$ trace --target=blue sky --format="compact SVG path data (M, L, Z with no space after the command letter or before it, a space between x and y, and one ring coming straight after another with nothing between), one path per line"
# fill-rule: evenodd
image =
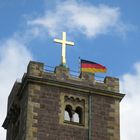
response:
M124 73L124 72L132 70L132 66L135 62L139 61L139 38L140 34L138 25L140 24L140 21L138 13L139 7L139 1L137 0L128 2L127 0L121 1L107 0L102 1L96 0L92 1L92 0L85 1L91 5L97 6L103 4L111 8L118 8L119 19L122 23L125 29L124 29L123 33L115 32L116 29L112 29L108 28L107 30L113 30L111 31L106 31L110 33L102 33L95 35L95 37L91 36L90 38L78 31L74 31L71 33L66 29L60 29L67 31L68 38L75 42L75 46L67 49L67 59L69 67L73 69L77 70L78 66L77 65L78 57L95 61L104 64L108 69L108 74L118 76ZM6 39L12 36L16 33L22 32L22 36L27 27L27 22L30 18L35 19L44 15L48 11L55 11L56 6L59 2L54 0L53 2L35 1L29 0L31 1L24 0L20 2L16 0L10 2L7 0L1 2L0 11L0 15L1 19L0 26L1 30L0 35L1 40ZM39 37L35 38L28 42L28 49L32 52L35 59L39 61L42 61L47 64L54 66L58 65L60 60L55 58L52 54L55 53L56 58L60 58L61 48L59 45L53 43L54 36L50 36L46 33L43 37L43 39ZM61 37L61 32L57 33L59 38ZM47 32L47 28L43 29ZM51 53L46 53L49 51Z
M22 74L26 71L26 66L30 60L34 60L39 61L54 67L59 65L61 61L61 46L53 42L53 38L61 38L62 31L67 31L67 40L76 42L74 47L67 47L67 64L71 70L75 70L78 71L79 64L78 57L100 63L107 67L108 70L106 74L97 74L103 76L108 75L121 78L121 91L126 93L127 95L122 104L122 114L121 118L122 122L121 140L128 140L132 139L139 140L140 135L130 129L126 131L124 129L126 124L131 123L133 130L135 130L135 122L131 122L130 119L124 119L129 115L133 108L135 108L140 99L138 83L140 83L140 54L139 56L140 48L140 20L139 16L140 10L139 6L140 2L139 0L127 1L129 0L84 0L86 1L78 0L42 0L38 1L32 0L21 0L23 1L15 0L10 1L8 0L0 1L0 64L1 70L0 79L5 79L0 81L0 92L2 92L1 105L2 115L0 119L1 124L6 112L6 103L7 97L16 78L21 78ZM0 134L2 134L4 139L5 132L0 128ZM137 120L140 113L133 116L131 116ZM8 85L8 89L4 88ZM132 89L128 89L129 86Z

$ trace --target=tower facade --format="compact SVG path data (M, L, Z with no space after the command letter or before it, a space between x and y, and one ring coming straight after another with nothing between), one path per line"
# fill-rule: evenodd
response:
M7 129L7 140L120 140L120 137L119 104L121 100L124 96L124 94L119 93L119 81L117 78L109 77L105 77L104 81L100 82L95 80L93 74L81 73L79 77L73 77L70 73L69 69L63 66L56 67L54 72L49 72L44 69L44 63L35 62L31 61L28 66L27 71L24 75L21 82L15 82L12 90L9 96L8 101L7 115L3 125L4 128Z

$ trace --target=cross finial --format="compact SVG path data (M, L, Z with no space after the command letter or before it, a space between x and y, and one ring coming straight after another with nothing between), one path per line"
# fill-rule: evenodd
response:
M62 58L61 63L64 67L66 64L66 45L73 46L74 46L74 42L67 41L66 38L66 32L62 32L62 40L58 39L54 39L54 42L62 44L62 57L61 60Z

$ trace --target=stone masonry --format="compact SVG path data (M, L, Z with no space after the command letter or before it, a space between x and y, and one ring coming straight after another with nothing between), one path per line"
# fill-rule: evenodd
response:
M119 93L119 81L117 78L109 77L105 77L104 82L96 82L94 75L86 73L81 73L79 77L74 77L70 75L69 69L61 66L56 67L54 72L48 72L44 70L44 63L35 62L31 61L28 66L27 71L23 76L21 83L15 82L8 99L7 115L3 125L4 128L7 129L7 140L120 140L120 137L119 104L121 100L124 96L124 94ZM74 116L75 112L79 113L80 119L79 123L74 121L72 117ZM69 112L71 120L65 120L65 111Z

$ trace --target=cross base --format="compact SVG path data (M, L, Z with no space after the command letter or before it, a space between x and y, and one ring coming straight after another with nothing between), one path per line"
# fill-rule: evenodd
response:
M67 68L68 68L68 65L65 63L61 63L60 66Z

